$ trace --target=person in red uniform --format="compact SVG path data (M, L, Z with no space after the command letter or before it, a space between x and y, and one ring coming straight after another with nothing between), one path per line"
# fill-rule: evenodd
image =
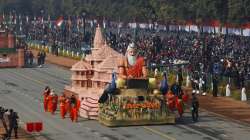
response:
M77 99L73 94L70 99L71 103L71 110L70 117L72 121L73 122L77 122L78 118L78 116L80 105L80 101L81 100Z
M70 98L66 97L65 104L65 112L66 110L65 115L68 113L70 114L71 113L71 109Z
M60 110L61 118L64 119L66 114L66 99L65 94L62 94L59 98L60 106Z
M184 103L188 103L189 99L189 97L188 93L184 92L182 96L182 99Z
M48 110L48 97L50 93L50 88L47 86L46 86L44 91L43 94L43 95L44 109L46 113Z
M74 113L74 119L76 123L78 121L78 117L79 111L81 105L81 101L78 99L76 99L76 106L75 107L76 111Z
M75 109L76 103L76 99L74 95L73 94L70 98L70 117L72 122L74 122L74 116L75 118L74 114L76 113L76 107Z
M119 66L119 77L124 79L131 78L146 78L147 76L147 71L145 62L143 57L137 57L136 52L135 45L136 44L132 43L128 45L127 51L125 57L121 59L118 66Z
M48 111L53 114L53 106L54 108L53 103L54 94L55 94L53 90L51 90L51 92L49 96L47 97L48 103Z
M177 108L180 118L181 118L184 112L183 108L184 106L183 107L183 103L182 99L180 99L177 97L175 97L176 108Z
M168 108L172 111L174 111L175 107L175 97L172 91L169 91L166 95L167 102Z
M57 109L58 100L58 96L59 95L55 94L53 96L52 102L53 100L53 107L52 114L55 114L55 112Z

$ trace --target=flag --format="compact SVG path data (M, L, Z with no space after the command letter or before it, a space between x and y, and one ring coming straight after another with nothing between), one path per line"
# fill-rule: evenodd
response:
M56 25L59 27L62 25L63 21L63 17L61 15L56 21Z

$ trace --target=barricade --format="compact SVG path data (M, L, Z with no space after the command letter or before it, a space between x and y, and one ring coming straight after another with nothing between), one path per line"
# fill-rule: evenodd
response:
M26 124L26 131L30 133L35 132L41 132L43 129L43 123L41 122L29 122L27 123Z

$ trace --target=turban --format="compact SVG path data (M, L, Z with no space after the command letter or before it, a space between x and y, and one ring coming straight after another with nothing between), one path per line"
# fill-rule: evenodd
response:
M127 51L133 49L135 49L135 44L134 43L130 43L128 46Z

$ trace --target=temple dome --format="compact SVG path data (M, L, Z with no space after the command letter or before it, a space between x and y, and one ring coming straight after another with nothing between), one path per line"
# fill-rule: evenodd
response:
M91 70L92 66L90 64L83 60L82 60L78 62L73 65L71 69L73 71L80 71L87 70Z
M110 48L106 42L102 45L102 47L95 50L92 50L92 54L91 55L87 55L85 60L88 61L102 61L108 57L111 56L115 56L120 55L119 53L114 50L111 47Z
M100 70L98 71L103 71L112 72L113 70L117 72L118 71L118 67L119 59L121 56L117 55L112 55L114 56L110 56L107 58L101 63L100 64L96 69L97 71Z
M102 34L101 29L99 25L99 23L96 29L94 40L94 48L101 48L103 46L104 42L104 40Z

